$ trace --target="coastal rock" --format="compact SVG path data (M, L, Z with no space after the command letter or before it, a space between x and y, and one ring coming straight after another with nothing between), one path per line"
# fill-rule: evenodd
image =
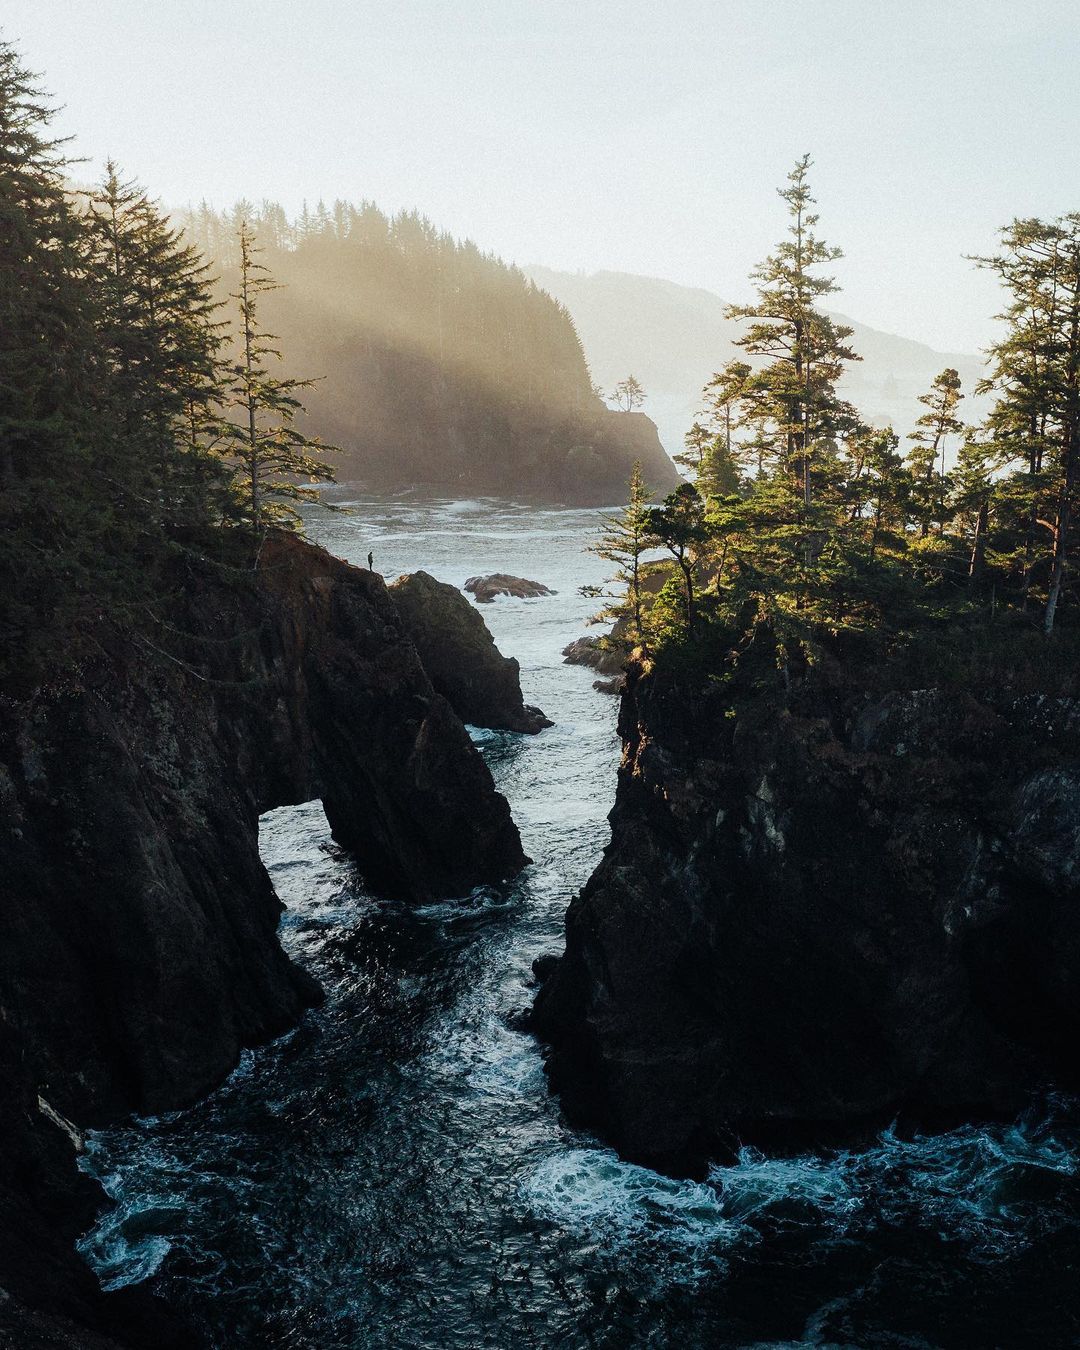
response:
M0 1184L0 1286L22 1301L94 1325L101 1296L70 1245L93 1211L64 1132L34 1105L40 1094L53 1113L85 1126L185 1106L213 1088L236 1064L241 1048L281 1034L320 993L314 981L286 958L275 936L281 908L257 851L260 812L321 797L332 831L374 886L420 902L505 880L526 862L509 810L459 718L432 686L379 575L351 567L288 535L270 536L257 560L209 561L186 547L173 579L174 606L161 639L122 635L102 625L97 657L25 702L0 700L0 1072L6 1088L0 1114L7 1180Z
M571 1118L603 1132L627 1156L664 1166L697 1167L743 1140L788 1145L829 1141L894 1120L929 1127L1019 1110L1037 1084L1074 1081L1080 969L1080 734L1075 700L983 696L941 689L804 694L783 707L770 697L731 706L730 690L631 666L619 720L624 747L608 853L567 913L567 951L537 996L534 1026L551 1045L548 1073Z
M624 647L606 645L601 638L588 634L569 643L562 651L565 664L586 666L608 679L594 682L594 687L602 692L619 692L622 687L622 678L627 662L627 652ZM617 640L626 626L619 619L608 636Z
M464 590L473 594L478 603L491 603L498 595L506 595L518 598L533 598L551 595L556 593L542 583L502 573L471 577L464 584Z
M564 664L581 665L595 670L600 674L609 676L621 674L626 663L626 656L625 652L602 645L601 639L587 635L570 642L562 651Z
M463 721L475 726L534 734L553 724L539 709L523 704L518 661L501 655L480 614L457 588L420 571L400 577L388 588L404 627L415 646L431 682Z

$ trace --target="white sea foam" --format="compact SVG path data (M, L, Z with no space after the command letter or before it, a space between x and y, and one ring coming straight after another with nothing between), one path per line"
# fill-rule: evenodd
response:
M688 1180L674 1179L619 1159L613 1151L596 1148L575 1148L546 1158L527 1178L522 1189L531 1213L564 1227L610 1243L639 1243L655 1238L667 1246L703 1252L708 1248L733 1244L742 1235L743 1225L725 1215L722 1202L712 1185Z

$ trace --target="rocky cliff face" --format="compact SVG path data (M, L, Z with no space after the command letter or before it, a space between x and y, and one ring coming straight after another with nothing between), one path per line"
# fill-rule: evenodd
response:
M475 726L534 734L552 724L538 708L523 704L517 659L502 656L478 611L460 590L421 571L398 578L389 589L403 626L418 652L431 682L463 721Z
M167 648L103 633L100 658L24 703L0 702L0 889L0 1069L9 1091L0 1126L32 1178L23 1191L2 1190L10 1245L40 1227L50 1188L64 1192L52 1165L58 1131L38 1110L37 1097L80 1124L102 1123L130 1111L157 1112L187 1104L214 1086L235 1064L240 1048L283 1032L319 991L283 954L275 937L280 908L258 854L258 816L271 807L321 798L335 836L376 886L421 900L507 879L525 863L511 815L458 717L433 687L381 581L291 537L276 537L265 544L257 571L231 572L189 562L178 575ZM56 1255L54 1288L44 1290L45 1305L91 1317L88 1284ZM57 1204L56 1252L66 1252L85 1216L84 1198ZM34 1302L15 1251L0 1285Z
M695 1165L742 1139L786 1143L846 1136L899 1115L925 1125L1014 1111L1043 1080L1075 1077L1080 959L1080 702L1066 699L982 697L936 690L802 695L781 711L773 698L746 701L734 716L729 693L632 669L620 712L624 749L609 851L567 916L567 950L537 998L535 1026L552 1044L549 1075L571 1115L601 1129L628 1155L665 1165Z

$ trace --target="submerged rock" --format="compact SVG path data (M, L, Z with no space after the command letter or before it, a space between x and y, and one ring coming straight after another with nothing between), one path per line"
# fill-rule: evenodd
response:
M400 577L388 588L406 631L412 639L431 682L464 721L476 726L534 734L553 724L539 709L523 704L518 661L502 656L477 609L456 588L421 571Z
M166 647L101 626L99 656L24 702L0 699L0 1077L0 1137L7 1165L0 1186L0 1288L35 1306L97 1326L102 1296L71 1245L94 1215L96 1189L75 1174L72 1144L53 1117L85 1126L182 1107L209 1091L232 1069L242 1048L282 1033L320 990L282 951L276 934L281 908L258 852L258 815L269 808L321 798L333 832L375 886L415 900L455 894L514 875L526 861L508 808L457 714L433 687L381 579L287 535L267 539L256 570L191 561L178 564ZM108 1297L110 1328L128 1303ZM0 1296L0 1330L15 1315ZM153 1312L140 1305L131 1316L148 1326ZM39 1094L51 1108L49 1119L35 1106ZM148 1343L170 1344L164 1331Z
M783 1144L846 1137L865 1124L901 1119L927 1126L1014 1112L1041 1081L1076 1079L1080 965L1080 701L984 696L941 690L805 695L784 708L768 697L731 708L730 690L631 667L619 717L624 750L608 852L567 915L567 951L538 994L534 1025L551 1044L549 1075L571 1117L603 1131L627 1156L664 1165L696 1165L743 1140Z
M464 582L464 590L473 593L478 603L491 603L498 595L506 595L518 598L533 598L551 595L557 593L542 583L501 573L472 577Z

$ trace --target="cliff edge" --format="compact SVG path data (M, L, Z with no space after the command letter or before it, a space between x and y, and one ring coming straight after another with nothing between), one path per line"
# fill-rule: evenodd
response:
M268 538L257 560L211 561L189 548L176 566L167 622L155 636L123 634L102 623L95 656L25 701L0 700L0 1067L7 1090L0 1114L9 1181L0 1186L0 1286L29 1305L102 1326L101 1297L70 1247L88 1215L85 1184L56 1166L57 1150L72 1151L49 1111L86 1126L179 1107L206 1093L234 1067L241 1048L283 1032L320 991L284 954L275 935L281 908L258 854L258 815L273 807L321 798L336 840L351 851L373 885L422 901L511 877L526 861L508 808L457 715L433 687L379 575L358 570L291 536ZM33 1245L39 1230L48 1236L49 1253Z
M694 1168L745 1141L782 1145L832 1141L895 1118L927 1127L1017 1111L1040 1084L1074 1080L1080 933L1080 700L1037 695L973 694L954 689L808 690L785 701L764 693L733 703L724 684L632 665L620 712L624 747L608 853L567 913L565 953L538 995L534 1026L551 1044L549 1075L572 1118L603 1131L624 1154L662 1166Z

